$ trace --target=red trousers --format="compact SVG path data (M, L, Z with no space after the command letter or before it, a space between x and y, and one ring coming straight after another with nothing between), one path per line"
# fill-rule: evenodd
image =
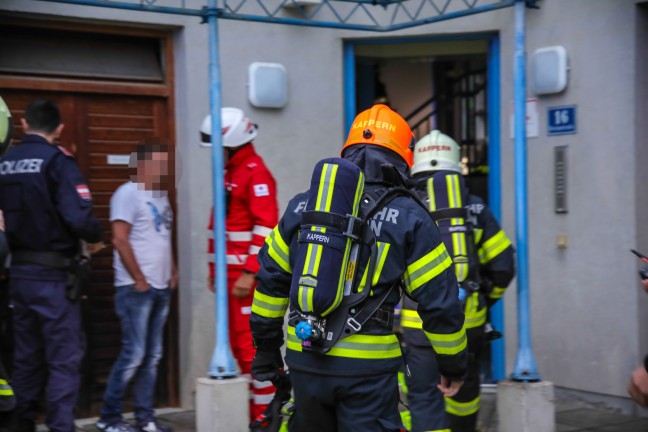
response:
M230 343L233 354L237 361L242 374L250 379L250 417L251 421L255 420L259 415L263 413L274 396L275 392L274 386L269 382L260 382L251 378L251 363L256 351L254 347L249 322L253 297L253 291L246 298L239 298L232 295L232 290L236 281L241 274L241 271L234 272L228 271L228 280L229 330Z

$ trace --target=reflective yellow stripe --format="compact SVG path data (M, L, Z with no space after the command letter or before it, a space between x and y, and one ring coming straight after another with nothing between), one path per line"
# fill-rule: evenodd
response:
M376 264L374 269L374 273L372 279L372 287L378 284L379 279L388 255L391 244L390 243L376 242L377 251ZM358 292L362 292L366 286L366 282L368 271L368 265L366 265L364 273L358 288Z
M448 194L449 208L462 208L462 202L461 191L459 183L459 179L458 175L454 174L446 175L446 181ZM463 225L463 218L451 218L451 225Z
M442 334L425 332L432 346L437 354L446 355L452 355L457 354L464 350L467 346L467 339L465 329L463 326L462 329L455 333L449 334Z
M445 398L446 406L446 411L450 414L458 416L468 416L474 414L479 410L480 406L480 397L478 396L477 398L472 400L468 402L458 402L451 398Z
M0 379L0 396L13 396L14 394L13 390L12 389L9 385L7 381L3 379Z
M480 264L484 264L487 263L496 257L508 247L512 244L507 237L503 230L500 230L496 235L485 241L479 251Z
M339 340L334 346L326 355L330 356L363 359L387 359L401 357L400 343L394 334L386 335L360 335L356 334ZM296 351L302 352L301 341L295 336L295 327L289 326L288 329L287 348Z
M403 309L401 312L401 326L409 328L422 329L422 321L416 310Z
M473 230L474 236L474 240L475 244L478 244L480 241L483 235L483 229L481 228L474 228Z
M430 212L435 211L436 211L435 193L434 190L434 178L432 177L431 176L428 180L427 184L427 188L429 201L429 208Z
M265 242L268 246L268 253L273 260L285 271L288 273L292 273L289 261L289 248L281 236L277 225L266 239Z
M253 299L252 312L258 315L268 318L281 318L285 315L289 302L289 298L277 297L272 297L255 290Z
M338 307L342 300L346 282L348 277L350 281L355 275L355 267L357 263L352 263L350 268L349 265L349 259L351 254L352 246L351 238L347 237L345 244L345 247L341 269L338 280L338 286L335 300L327 310L322 313L322 316L326 316ZM362 196L364 189L364 176L361 171L357 182L353 205L352 216L357 216L359 211Z
M498 299L502 297L506 290L506 288L495 287L491 293L489 295L490 298L493 299Z
M315 210L328 212L330 209L336 176L337 175L338 165L325 163L322 170L316 203Z
M487 308L483 307L479 310L479 293L474 293L466 300L465 313L465 328L473 328L478 327L485 324L487 316Z
M428 282L437 276L452 265L452 260L448 254L443 242L433 250L407 267L405 274L403 276L408 292L412 293L416 289Z

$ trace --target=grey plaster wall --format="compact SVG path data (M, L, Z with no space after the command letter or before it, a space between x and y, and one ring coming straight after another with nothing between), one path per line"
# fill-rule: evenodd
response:
M635 206L646 180L638 169L648 156L637 132L645 136L645 106L637 102L638 89L647 87L645 61L637 63L639 40L635 0L544 0L539 11L528 11L527 53L545 45L564 44L571 61L569 88L561 95L539 98L540 137L528 140L529 210L533 341L539 368L544 378L568 388L623 397L628 373L640 358L639 343L646 349L645 332L639 325L648 321L639 307L647 305L638 288L636 273L637 264L627 250L635 245L638 231L644 228L646 205ZM343 39L378 37L374 34L232 22L220 22L224 104L242 107L261 126L257 146L278 181L281 208L295 192L305 188L314 161L337 153L344 139L342 51ZM209 150L198 146L198 126L208 110L207 30L197 19L106 10L22 0L4 0L0 8L63 17L174 26L176 66L176 112L177 140L183 174L178 180L181 289L180 372L183 406L192 406L195 378L205 375L213 347L213 296L205 289L206 271L205 232L211 201ZM498 32L501 40L502 223L511 238L515 238L513 160L513 143L508 134L513 85L513 9L504 10L398 32L390 36ZM248 105L246 95L247 68L253 60L283 63L288 70L289 102L284 110L257 110ZM553 150L556 145L569 146L568 186L569 214L557 216L553 210ZM546 107L565 104L578 104L578 135L546 137ZM516 297L514 284L506 298L507 372L512 371L516 349ZM556 235L567 234L569 243L567 250L557 250ZM648 251L648 240L643 233L640 245Z

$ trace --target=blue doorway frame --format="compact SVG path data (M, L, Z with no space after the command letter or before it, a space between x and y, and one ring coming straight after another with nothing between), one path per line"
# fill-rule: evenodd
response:
M475 40L486 40L488 44L487 72L488 140L488 153L489 173L488 178L489 206L497 219L501 222L501 107L500 44L499 35L494 33L481 33L483 34L430 36L420 37L401 37L385 39L358 39L344 41L343 53L344 59L343 65L344 73L344 111L345 137L352 124L356 114L356 84L355 57L356 47L360 45L377 44L391 44L421 42ZM491 353L492 377L494 381L500 381L506 377L505 337L498 340L491 342ZM491 308L491 321L494 327L504 334L504 298Z

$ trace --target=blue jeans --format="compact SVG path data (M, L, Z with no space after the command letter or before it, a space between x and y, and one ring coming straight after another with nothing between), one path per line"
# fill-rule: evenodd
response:
M104 404L101 410L101 419L109 424L122 420L122 398L129 383L134 377L133 399L136 420L144 422L154 420L153 399L157 375L157 366L162 355L163 330L168 314L171 290L150 288L147 292L136 292L134 285L118 286L115 301L116 314L120 317L122 333L122 349L111 372L104 398Z

